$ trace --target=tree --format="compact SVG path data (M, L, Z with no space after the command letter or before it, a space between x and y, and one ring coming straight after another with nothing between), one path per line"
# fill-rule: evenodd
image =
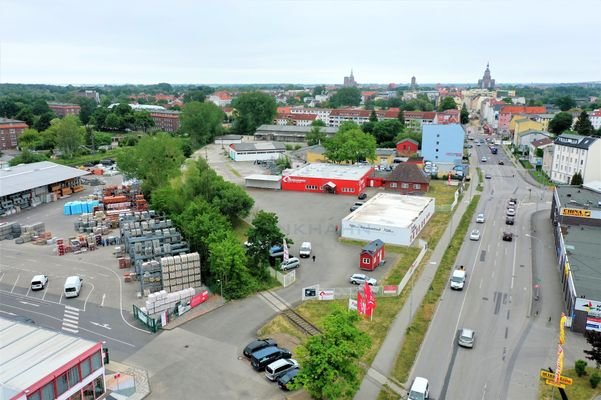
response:
M80 106L79 118L83 125L87 125L90 121L90 119L97 107L95 100L81 96L77 96L73 101Z
M513 104L513 102L511 98L509 97L506 97L502 98L502 101L507 104Z
M147 194L151 193L154 189L166 184L171 178L178 175L184 158L180 144L180 140L163 133L160 133L154 136L147 136L143 138L138 142L137 146L128 151L119 153L117 159L120 170L126 175L130 177L135 177L142 180L142 189Z
M334 312L325 318L323 333L308 338L305 344L296 349L302 367L296 376L293 385L296 388L304 387L314 399L328 399L351 398L360 386L358 361L371 345L371 339L355 326L359 318L356 312L350 312L337 308Z
M102 127L106 128L110 130L119 130L121 126L123 123L122 119L118 114L114 113L109 113L106 117L106 118Z
M561 112L556 114L550 122L548 127L550 132L555 133L553 134L559 135L563 132L568 129L572 126L573 118L571 114L567 112Z
M108 133L92 131L92 134L94 142L94 147L111 145L112 141L112 135L108 134Z
M398 116L397 118L403 127L405 126L405 120L404 111L401 109L399 112Z
M326 89L324 85L318 85L313 88L312 93L313 97L325 93Z
M213 181L214 186L213 189L214 197L210 200L212 204L218 207L219 211L231 221L233 221L237 218L244 218L248 215L254 204L254 200L239 186L224 180L221 176L217 176Z
M197 102L204 102L207 96L211 95L215 90L213 88L206 86L200 86L195 89L189 90L184 96L184 103Z
M566 111L576 106L576 101L571 97L567 95L565 96L558 97L554 100L554 104L558 106L559 107L561 111Z
M218 241L214 241L209 244L209 262L210 274L214 283L222 285L223 291L223 296L228 299L244 297L255 290L256 284L247 267L247 258L243 247L231 231L225 234L225 238ZM221 281L220 284L217 280Z
M324 145L326 150L324 155L331 161L337 163L347 162L354 163L361 161L376 159L376 141L374 136L364 132L359 128L353 128L353 129L342 131L342 129L334 136L325 140Z
M343 133L350 130L356 129L360 129L360 127L357 123L350 121L345 121L341 123L338 129L338 133Z
M395 145L394 139L402 130L402 125L398 120L394 119L386 119L388 120L378 121L374 127L373 134L378 144L382 145L386 144L387 145L382 147L394 147Z
M36 98L31 104L31 109L34 115L41 115L45 113L50 113L52 112L48 105L48 104L45 100L41 98Z
M340 89L330 98L330 102L331 106L335 108L343 106L358 106L361 102L361 93L359 89L354 87L346 87Z
M283 243L284 235L278 226L278 216L274 213L259 210L252 221L252 225L248 231L248 240L249 244L247 253L254 269L250 271L256 276L262 276L264 273L264 267L267 263L269 258L269 249L274 245Z
M583 178L580 172L576 172L572 177L570 181L570 185L577 186L579 186L583 184Z
M225 114L220 108L213 103L209 102L202 103L195 101L186 104L180 116L181 125L179 130L180 132L189 134L192 146L196 148L213 141L214 137L223 133L223 128L222 124Z
M35 120L33 126L33 128L39 131L43 131L49 128L53 119L56 118L54 112L50 111L42 114L34 118Z
M584 350L584 353L587 355L586 358L596 363L596 367L599 368L601 365L601 332L598 331L588 330L585 333L585 337L587 341L592 348L589 350Z
M312 127L326 127L326 123L323 120L319 119L315 119L311 124Z
M133 117L134 121L133 124L136 130L141 130L145 133L151 127L155 126L155 123L148 111L133 111Z
M26 122L28 126L33 126L35 117L30 107L26 105L25 106L21 108L17 114L16 113L15 119L20 120Z
M326 133L322 132L320 127L318 126L313 126L310 131L311 132L307 133L306 138L308 145L311 146L319 144L323 142L326 138Z
M592 124L586 111L582 111L576 121L574 125L574 130L578 132L580 135L589 136L594 134L595 130Z
M25 148L20 154L16 156L9 160L9 165L12 166L37 162L47 160L48 158L46 155L32 152Z
M468 124L469 122L469 113L467 109L465 102L462 106L460 113L460 120L461 124Z
M80 126L80 121L76 116L68 115L61 119L56 119L51 122L51 126L47 131L52 131L56 138L56 146L61 152L64 158L70 159L74 156L84 142L85 133L85 129Z
M378 122L378 118L376 113L375 110L372 110L369 117L369 121L372 122Z
M274 98L270 95L266 93L256 91L241 94L232 102L232 106L236 109L235 119L233 125L234 130L241 134L253 134L260 125L265 124L271 124L276 114L277 106Z
M455 100L451 97L447 96L442 99L439 105L439 111L443 111L451 109L456 109L457 107Z
M44 139L42 135L35 129L27 128L19 135L17 139L18 146L22 151L27 149L32 150L38 150L43 148Z

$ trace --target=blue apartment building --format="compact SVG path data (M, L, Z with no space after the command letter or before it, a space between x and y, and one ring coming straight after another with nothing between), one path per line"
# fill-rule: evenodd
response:
M463 128L460 124L424 124L422 128L422 140L421 153L425 161L430 161L436 164L462 164L463 149L465 136L465 132Z

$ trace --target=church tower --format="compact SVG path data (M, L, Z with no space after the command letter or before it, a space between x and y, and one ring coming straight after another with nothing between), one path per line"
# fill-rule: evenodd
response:
M496 80L492 79L489 67L489 63L487 61L487 65L482 79L478 80L478 88L483 89L494 90L495 86L495 81Z

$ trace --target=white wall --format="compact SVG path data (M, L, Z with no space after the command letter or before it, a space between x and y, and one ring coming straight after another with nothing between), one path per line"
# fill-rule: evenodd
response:
M274 160L279 158L283 156L283 153L268 152L254 153L242 154L238 154L234 149L230 148L230 158L235 161L245 161L268 160Z

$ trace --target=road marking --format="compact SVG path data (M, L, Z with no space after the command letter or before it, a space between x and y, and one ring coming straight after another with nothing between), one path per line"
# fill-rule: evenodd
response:
M92 289L88 294L84 302L83 312L84 311L85 313L87 303L90 296L94 290L94 285L92 283L88 282L92 287Z
M482 278L480 281L479 288L481 289L482 288L483 280Z
M7 314L12 316L16 316L17 314L1 310L0 311L2 313Z
M79 328L77 324L73 324L65 321L63 321L63 327L69 327L75 329Z
M48 290L49 282L47 282L46 285L43 296L42 295L42 300L44 300Z
M102 324L92 321L88 321L92 324L96 326L98 326L106 329L111 330L111 329L108 323Z
M3 278L5 274L6 273L1 273L3 274L0 276L0 280L1 282Z
M64 327L62 327L62 330L67 331L73 333L77 333L80 331Z
M106 294L104 294L103 293L101 302L100 307L103 307L104 306L104 302L105 300Z
M17 283L20 276L20 274L18 274L18 275L11 290L11 293L13 293L14 289L15 288Z
M65 306L63 318L62 329L74 333L79 333L78 327L79 313L79 309L73 308L75 307Z
M34 307L39 307L39 304L32 303L24 301L18 301L21 303L27 305L36 306Z
M65 308L65 309L78 312L80 311L79 308L71 307L73 306L66 306L68 305L64 306Z

